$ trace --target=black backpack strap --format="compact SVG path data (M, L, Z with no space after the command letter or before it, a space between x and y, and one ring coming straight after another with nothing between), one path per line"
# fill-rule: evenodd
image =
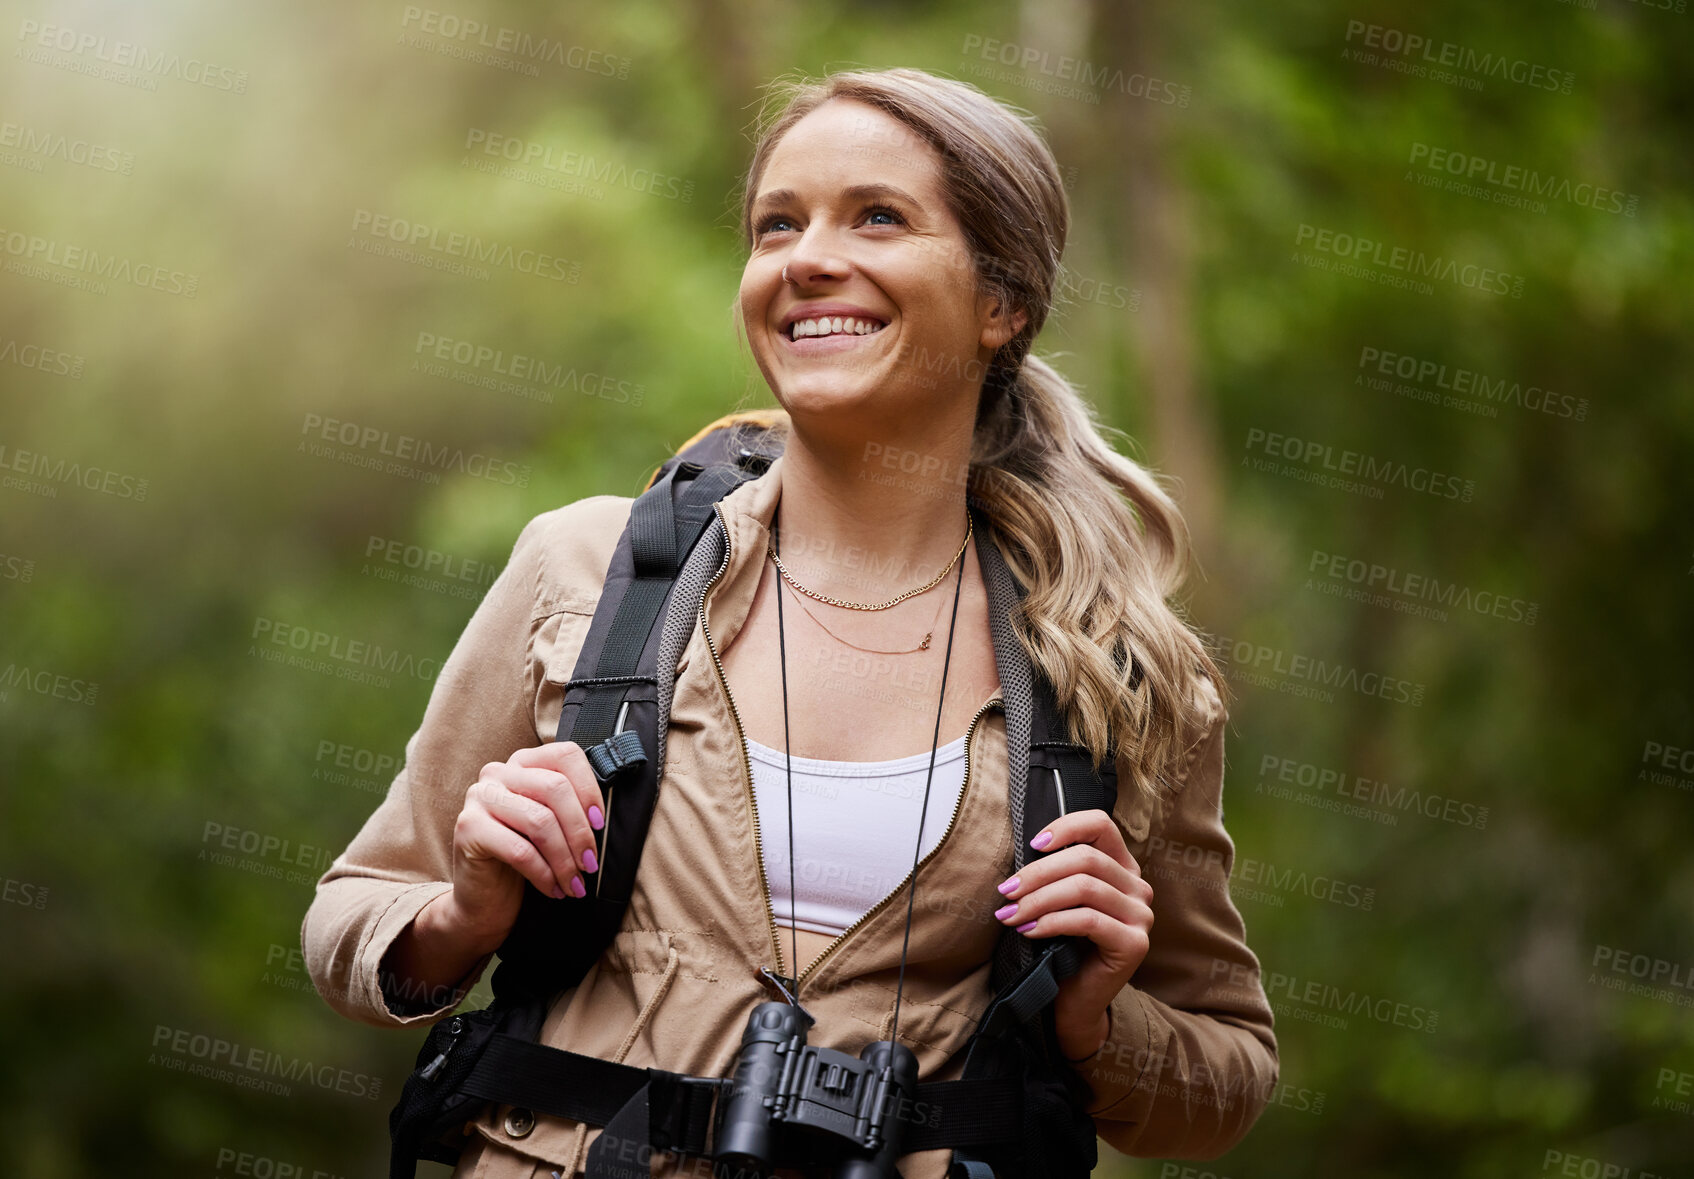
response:
M545 1099L548 1073L537 1068L538 1039L552 995L579 982L616 935L629 899L657 792L658 649L664 636L657 624L674 592L676 578L713 515L713 505L736 486L765 472L782 449L767 428L708 427L661 467L637 501L617 545L563 705L556 739L582 745L606 795L607 820L597 839L600 870L594 874L594 893L582 900L556 901L527 886L517 922L499 950L501 963L492 980L496 999L489 1007L441 1021L432 1028L390 1117L392 1178L410 1179L420 1158L452 1163L460 1152L446 1141L492 1099L518 1104ZM577 1067L594 1074L576 1082L599 1095L600 1106L575 1111L604 1125L644 1084L605 1070L625 1067L585 1057ZM699 1112L675 1106L680 1087L660 1082L661 1105L682 1119L673 1132L678 1141L691 1141Z
M1083 1111L1091 1097L1087 1086L1061 1057L1051 1012L1061 981L1075 973L1089 947L1084 939L1066 936L1031 944L1011 930L1002 930L1001 939L1016 939L1009 958L1028 957L1027 965L1002 985L980 1020L967 1050L963 1079L1008 1079L1018 1084L1024 1098L1017 1147L986 1150L955 1144L948 1179L1068 1179L1088 1175L1098 1159L1093 1121ZM1117 797L1116 757L1108 755L1096 769L1087 747L1070 740L1050 682L1032 663L1030 740L1020 828L1012 833L1029 863L1052 853L1030 849L1029 840L1062 815L1092 808L1113 812ZM1016 583L1020 601L1028 589Z
M555 899L526 884L518 918L500 951L501 964L492 980L497 995L516 990L550 993L578 982L619 930L634 884L663 768L657 764L657 663L661 626L679 571L713 517L713 505L752 475L742 466L673 460L632 506L629 522L615 549L596 610L565 693L556 740L576 742L587 754L605 795L605 823L596 837L598 869L590 879L589 897Z

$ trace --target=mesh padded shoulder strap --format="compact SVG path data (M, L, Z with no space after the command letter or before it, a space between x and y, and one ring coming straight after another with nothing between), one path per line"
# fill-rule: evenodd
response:
M744 450L734 463L715 461L727 447L729 430L717 432L670 461L632 506L630 518L615 550L593 618L565 694L556 740L576 742L588 755L605 794L605 827L596 835L598 868L588 898L553 900L527 884L519 916L500 952L501 964L492 981L497 994L547 994L578 982L617 933L630 898L661 776L657 758L659 620L665 613L679 571L713 516L713 504L768 465L768 456Z

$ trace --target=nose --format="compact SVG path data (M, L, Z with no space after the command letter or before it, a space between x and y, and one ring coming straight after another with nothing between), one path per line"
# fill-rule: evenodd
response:
M810 225L795 243L786 260L786 269L789 280L799 286L845 278L851 272L852 264L830 227L821 220Z

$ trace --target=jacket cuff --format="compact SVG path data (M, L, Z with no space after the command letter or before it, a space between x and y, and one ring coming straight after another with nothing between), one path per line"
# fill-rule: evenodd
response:
M1163 1044L1154 1044L1155 1030L1142 1001L1143 995L1131 984L1127 984L1114 999L1108 1009L1109 1027L1107 1037L1094 1057L1071 1065L1089 1085L1095 1097L1084 1111L1095 1117L1107 1117L1134 1094L1149 1075L1155 1076L1159 1070L1157 1057L1162 1057Z
M453 987L422 988L406 980L398 979L383 963L397 938L408 928L427 904L452 890L452 884L434 881L407 887L397 894L373 925L364 944L359 948L350 1000L364 1009L359 1017L368 1022L397 1027L433 1022L455 1009L479 979L494 955L485 956Z
M1225 1018L1209 1020L1170 1008L1148 993L1127 985L1112 1003L1114 1034L1091 1066L1076 1066L1095 1092L1086 1112L1094 1119L1098 1135L1122 1153L1145 1157L1211 1159L1229 1150L1245 1136L1274 1093L1279 1073L1276 1051L1262 1042L1252 1029Z

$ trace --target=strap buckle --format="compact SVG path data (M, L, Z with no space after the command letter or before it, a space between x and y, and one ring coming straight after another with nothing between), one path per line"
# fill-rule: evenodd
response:
M727 1084L727 1079L684 1075L651 1068L647 1070L650 1146L658 1152L706 1154L708 1132L713 1124L717 1096Z
M648 759L639 735L635 730L627 729L616 733L602 742L584 751L597 778L604 783L632 767L645 764Z

